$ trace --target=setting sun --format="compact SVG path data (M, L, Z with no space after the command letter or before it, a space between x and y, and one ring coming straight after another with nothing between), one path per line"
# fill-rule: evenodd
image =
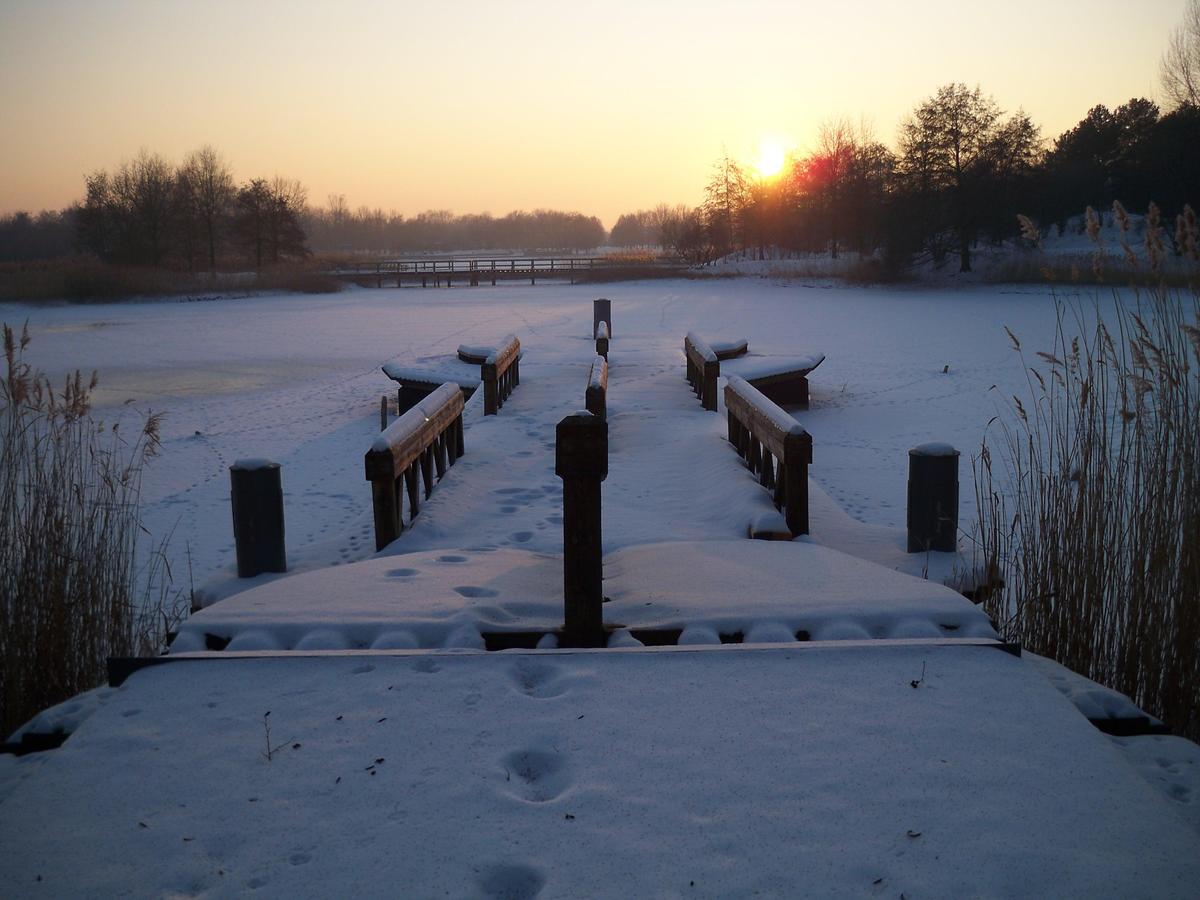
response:
M786 152L782 143L776 140L765 140L760 143L757 157L753 167L761 177L768 178L778 175L783 169L786 159Z

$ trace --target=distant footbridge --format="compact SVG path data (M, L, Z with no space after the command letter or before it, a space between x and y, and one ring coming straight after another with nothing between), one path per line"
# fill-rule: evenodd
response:
M572 283L609 281L669 277L683 274L689 267L683 259L628 260L617 257L526 257L485 258L469 257L395 259L341 264L326 271L332 276L375 287L393 286L450 287L454 284L476 286L482 283L496 284L503 280L528 280L534 285L538 279L568 280Z

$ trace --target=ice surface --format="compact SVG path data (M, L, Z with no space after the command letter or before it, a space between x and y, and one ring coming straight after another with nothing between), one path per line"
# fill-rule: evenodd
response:
M25 355L58 380L68 371L99 369L96 412L111 420L148 407L162 413L162 451L145 472L142 495L147 548L174 530L167 552L175 573L194 572L196 586L216 597L274 576L239 583L235 577L227 466L242 456L278 460L284 472L289 567L297 571L362 559L374 554L369 487L362 479L361 457L378 434L379 397L395 388L380 372L381 361L416 370L424 380L478 386L479 370L453 357L459 344L488 347L515 322L525 323L522 383L498 417L475 416L468 404L467 455L400 542L403 550L488 544L559 552L558 496L534 491L553 481L553 426L578 403L580 336L574 329L595 297L588 286L512 284L432 292L415 289L351 289L334 296L263 296L198 303L168 302L42 306L0 303L0 319L29 321L34 340ZM699 410L683 378L679 334L744 335L759 355L795 357L795 348L819 347L829 354L802 420L814 437L818 464L810 468L813 538L896 569L946 578L955 563L953 555L907 556L904 546L907 449L933 436L972 454L999 398L1023 389L1025 376L1002 328L1007 325L1032 347L1054 335L1054 306L1045 288L996 286L886 289L751 279L656 281L605 286L630 327L611 360L610 477L604 484L606 549L665 538L743 537L750 517L770 509L768 495L745 473L730 481L722 418ZM962 491L960 522L972 521L973 492ZM490 490L516 489L514 503L496 504ZM490 488L464 480L472 469ZM480 523L481 503L497 513ZM711 442L694 439L707 427Z

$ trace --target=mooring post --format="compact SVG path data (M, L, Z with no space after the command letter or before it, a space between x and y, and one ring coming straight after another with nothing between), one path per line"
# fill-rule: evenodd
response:
M283 572L287 571L285 553L283 497L281 483L281 469L278 463L263 459L246 459L237 461L230 467L231 487L231 500L238 576L242 578L253 577L264 572Z
M381 395L380 414L380 430L383 431L387 429L387 405L388 407L387 395Z
M957 548L959 485L958 481L959 451L945 443L927 443L909 450L909 474L907 490L907 549L909 553L930 551L955 552Z
M611 303L609 299L604 298L600 298L593 301L593 340L599 337L598 330L599 324L604 321L607 325L607 338L611 338L611 332L612 328L611 319Z
M564 625L561 642L563 646L600 647L606 644L603 622L601 508L601 483L607 476L608 450L608 429L606 421L586 412L578 412L561 419L556 428L556 473L563 481L564 595Z

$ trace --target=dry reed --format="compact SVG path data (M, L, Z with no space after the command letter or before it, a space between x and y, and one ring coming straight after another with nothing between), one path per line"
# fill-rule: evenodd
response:
M1200 293L1162 287L1134 291L1128 304L1117 294L1112 313L1095 305L1058 301L1058 324L1053 347L1030 365L1016 336L1008 333L1029 377L1027 397L1013 396L1009 414L994 419L996 456L986 439L973 465L979 518L974 533L992 588L983 602L1005 636L1126 694L1181 735L1200 739L1200 443Z
M26 327L19 336L5 323L3 337L6 371L0 385L0 736L4 736L35 713L103 682L107 657L156 653L184 606L181 592L173 590L161 545L138 564L139 498L143 465L157 450L159 418L149 414L136 434L127 440L118 426L105 426L91 416L89 395L97 380L74 373L59 390L22 358L30 339Z

